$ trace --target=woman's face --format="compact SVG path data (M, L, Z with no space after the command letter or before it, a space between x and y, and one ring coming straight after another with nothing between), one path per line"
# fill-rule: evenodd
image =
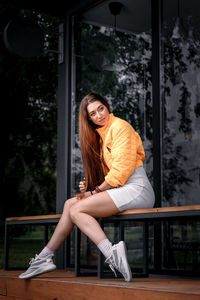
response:
M101 127L105 125L106 125L107 121L108 123L109 117L109 111L107 107L101 102L98 100L94 102L89 104L87 107L87 108L89 119L90 120L96 125Z

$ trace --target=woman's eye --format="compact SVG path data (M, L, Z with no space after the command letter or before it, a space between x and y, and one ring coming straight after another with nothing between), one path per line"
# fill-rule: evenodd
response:
M105 110L104 109L103 105L102 108L101 106L99 110L101 111Z

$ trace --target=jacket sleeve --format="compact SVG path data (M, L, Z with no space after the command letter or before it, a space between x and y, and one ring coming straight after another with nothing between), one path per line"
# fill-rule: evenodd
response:
M112 149L111 150L112 160L112 164L109 172L105 177L105 179L109 185L115 187L119 186L123 186L126 182L135 169L136 165L138 142L142 143L140 138L138 134L134 131L133 127L123 126L114 129L112 133L113 137Z

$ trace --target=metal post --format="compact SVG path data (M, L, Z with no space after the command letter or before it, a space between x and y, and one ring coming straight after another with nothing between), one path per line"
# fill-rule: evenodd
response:
M46 223L44 226L44 246L46 246L48 242L48 226Z
M79 228L76 225L75 228L75 276L80 276L80 247L81 245L80 240L81 236Z
M97 272L98 278L103 278L104 268L103 269L104 264L103 255L99 249L98 251L98 265ZM102 219L100 219L99 221L100 227L101 225L102 230L104 230L104 224Z
M124 241L124 222L120 221L119 224L119 239L120 241Z
M148 257L149 253L148 249L149 245L148 244L149 236L148 221L147 221L143 223L143 249L144 265L144 276L147 276L148 278L149 273L148 268L149 270L148 265Z
M8 245L9 247L8 242L9 244L8 237L8 226L6 222L5 223L5 233L4 248L4 262L3 269L6 270L8 269L8 248L9 250Z
M62 213L64 203L71 195L71 82L71 75L71 25L71 16L67 15L65 20L66 20L65 26L60 27L62 30L62 35L65 51L64 50L65 57L63 57L58 66L58 78L59 76L57 99L58 97L58 110L57 133L58 138L57 147L57 175L56 198L56 213ZM64 242L56 253L56 257L57 267L61 269L65 269L65 256L66 242Z
M161 200L163 196L162 187L162 106L160 92L160 77L161 55L161 26L162 0L151 0L152 8L152 81L153 103L153 176L155 196L155 206L160 208L161 204ZM155 268L158 272L161 268L161 227L160 223L156 223L154 227L154 258Z
M71 236L68 236L67 240L66 241L66 257L65 264L65 268L66 270L69 266L70 268L71 262Z
M153 103L153 172L154 188L156 199L156 207L161 207L162 191L162 106L160 92L161 87L160 86L160 75L161 53L161 0L152 0L152 81Z

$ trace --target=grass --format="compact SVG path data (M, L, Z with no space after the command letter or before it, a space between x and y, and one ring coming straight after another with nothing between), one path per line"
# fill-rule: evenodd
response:
M40 252L44 246L43 241L43 232L42 228L37 228L37 230L30 232L27 233L27 234L16 237L9 238L9 248L8 267L12 268L16 268L20 269L27 268L30 258L35 257L35 254ZM2 237L0 240L0 269L4 268L3 267L4 249L4 241Z
M9 256L9 267L16 268L26 268L29 262L31 257L35 257L35 254L40 252L43 246L43 241L38 239L39 240L35 240L19 238L17 239L13 239L12 243L10 247Z

